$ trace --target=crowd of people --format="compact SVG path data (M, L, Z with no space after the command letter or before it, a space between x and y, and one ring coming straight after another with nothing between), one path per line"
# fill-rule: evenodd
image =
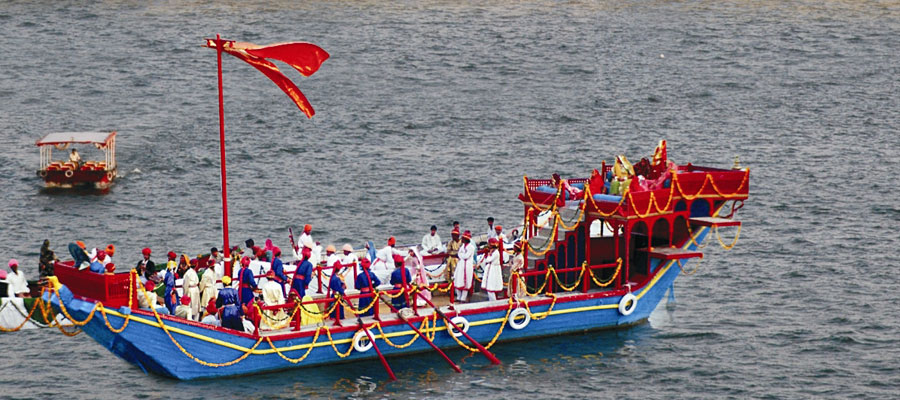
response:
M345 305L367 311L362 316L374 315L373 298L364 296L377 290L403 289L413 285L423 288L436 280L452 283L456 302L468 302L475 287L475 271L479 263L484 270L480 288L493 301L503 289L502 266L510 261L505 248L507 239L502 227L488 217L487 251L480 262L476 263L477 246L468 230L460 232L459 222L454 221L450 240L443 242L433 224L419 246L398 249L395 237L388 238L385 246L377 249L373 241L367 242L361 258L349 243L341 246L341 252L333 245L323 246L312 238L312 226L307 224L295 243L291 236L291 246L295 261L285 263L282 251L268 239L263 246L257 246L252 239L246 240L244 249L236 246L228 250L229 258L214 246L209 252L193 258L168 250L165 262L154 262L151 248L144 248L133 270L143 289L137 292L139 308L207 324L243 331L256 331L262 320L283 321L288 317L281 306L304 302L301 325L322 320L320 308L314 305L309 289L311 283L320 279L330 303L325 303L325 309L333 310L330 316L337 319L344 318L344 306L333 306L338 296L346 296L347 290L356 290L359 294L356 303L344 301ZM75 241L68 248L74 260L74 267L86 273L115 274L115 244L89 249L82 241ZM0 284L6 284L8 296L28 297L28 285L14 258L8 265L11 272L0 270ZM398 310L407 307L414 301L418 307L431 302L430 290L419 290L414 299L407 295L392 297L391 306ZM57 257L50 248L50 240L45 240L41 248L39 270L41 277L52 275ZM445 269L442 275L430 275L422 256L445 255ZM233 262L232 276L225 276L225 262ZM295 266L293 273L286 270L287 264ZM517 255L521 246L515 245L513 250Z

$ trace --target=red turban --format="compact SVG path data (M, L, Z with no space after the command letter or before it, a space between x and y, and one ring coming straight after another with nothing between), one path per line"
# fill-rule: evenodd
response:
M396 254L392 256L395 263L401 263L405 262L405 258L401 255L398 255Z
M170 250L167 254L169 260L174 260L177 256L177 254L175 252L171 251Z
M310 224L306 224L304 227L304 232L307 233L311 232L312 226Z
M191 301L191 298L188 296L186 295L181 298L181 304L186 305L190 305Z
M145 248L142 250L142 254L146 256L149 256L151 253L151 249L149 248Z
M251 262L249 257L245 256L241 259L241 265L245 267L249 266L250 262Z
M395 237L391 236L388 240L387 243L390 247L391 246L395 245L396 241Z

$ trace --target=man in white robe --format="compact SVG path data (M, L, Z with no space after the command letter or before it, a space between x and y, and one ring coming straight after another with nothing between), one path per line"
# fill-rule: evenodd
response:
M201 293L200 304L203 305L208 305L210 300L217 298L217 290L216 285L218 278L214 266L211 266L205 270L200 280L199 289Z
M274 271L269 270L266 276L267 280L261 286L263 300L266 306L272 306L285 304L282 285L276 281ZM287 316L282 309L277 311L269 310L263 310L263 314L262 323L272 328L289 325L286 320Z
M372 266L372 272L383 282L387 282L390 280L390 276L394 269L394 255L405 256L404 252L393 248L396 243L396 239L392 236L388 240L387 245L381 249L376 253L376 259Z
M15 259L11 259L8 264L11 271L7 276L7 281L8 285L7 292L7 297L30 297L29 295L30 291L27 284L27 280L23 272L18 269L19 265L18 261Z
M477 250L475 245L471 241L471 234L467 229L462 236L462 244L458 252L458 261L454 275L453 283L456 293L457 301L462 302L466 301L469 293L473 287L474 261L475 254Z
M444 247L441 241L440 237L437 233L437 227L433 224L430 229L430 233L423 236L422 243L421 242L422 252L427 255L430 254L436 254L440 253L444 251Z
M487 292L489 300L496 300L497 293L503 290L503 283L501 267L501 257L497 238L493 238L488 240L489 246L489 252L481 262L484 272L481 284L481 288Z
M184 293L191 298L190 307L192 316L195 320L199 320L200 313L201 297L199 286L199 278L196 269L196 264L186 270L182 282L182 288Z
M355 289L355 281L357 273L355 275L354 271L359 271L359 260L357 255L353 251L353 247L348 243L343 245L342 249L343 253L343 256L340 261L341 265L344 266L343 279L347 289Z

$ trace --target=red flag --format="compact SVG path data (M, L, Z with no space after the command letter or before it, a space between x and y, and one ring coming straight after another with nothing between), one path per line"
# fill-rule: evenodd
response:
M329 56L327 52L314 44L298 42L282 43L264 46L255 45L251 43L227 41L223 46L223 51L245 61L268 77L291 98L302 112L310 118L316 113L309 102L296 85L281 72L277 66L265 59L275 59L289 64L304 76L309 76L315 73L321 65ZM216 39L207 39L206 47L216 48Z

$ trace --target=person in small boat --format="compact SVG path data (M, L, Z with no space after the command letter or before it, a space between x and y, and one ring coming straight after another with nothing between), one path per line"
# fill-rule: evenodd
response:
M329 291L328 298L337 299L339 295L342 299L345 295L345 291L346 287L342 275L338 272L342 265L339 261L332 266L333 270L330 278L328 287ZM335 305L336 300L329 303L329 308L334 307L334 309L330 315L330 317L339 320L344 318L344 307L340 304ZM334 325L340 325L337 320Z
M260 291L254 277L253 272L249 268L251 261L249 257L245 256L241 260L241 267L238 274L239 290L239 297L241 305L248 305L253 301L254 293Z
M192 260L191 267L186 270L183 277L182 288L186 296L190 297L191 301L189 305L191 309L191 314L195 320L199 320L201 305L201 295L199 287L200 280L197 271L197 260Z
M419 289L416 296L416 304L419 306L423 306L427 304L426 300L430 301L432 297L432 293L428 288L428 277L427 272L424 267L424 262L422 257L415 247L410 247L408 252L409 254L406 260L408 270L412 271L413 277L413 282L417 285Z
M284 288L277 280L277 276L274 270L269 270L266 274L267 281L261 285L261 292L265 305L270 306L282 305L285 304ZM272 310L264 310L265 320L267 325L272 326L276 325L287 318L283 310L277 310L277 312Z
M407 289L412 281L409 270L405 266L405 258L401 255L394 255L393 259L395 267L394 271L390 274L390 284L392 284L394 289ZM408 307L408 292L391 299L392 305L397 309ZM392 293L392 295L396 295L396 293Z
M349 243L345 243L342 248L343 256L340 261L341 265L344 266L344 271L342 274L347 289L355 289L355 273L356 269L354 267L359 265L359 258L353 251L353 247Z
M174 315L178 317L190 320L194 319L191 307L191 300L190 296L186 295L181 297L180 304L176 307Z
M104 274L107 275L114 275L115 273L115 264L113 263L109 263L105 265L105 270Z
M522 251L522 241L516 241L513 247L513 258L510 267L510 274L516 274L520 277L517 280L517 284L510 284L508 288L508 297L518 300L519 298L527 293L524 281L518 274L524 273L524 255Z
M77 149L73 148L70 153L69 157L69 161L73 163L79 168L82 164L82 159L80 155L77 150Z
M140 278L142 283L146 283L156 272L155 263L150 260L151 252L152 252L150 248L144 248L142 251L142 258L136 265L134 269Z
M49 239L45 239L42 245L40 250L39 267L39 276L42 278L54 275L54 263L58 260L54 252L50 248L50 243Z
M275 273L274 274L273 280L278 283L281 287L282 291L282 297L285 297L287 293L285 286L288 282L288 278L284 271L283 261L281 259L281 249L277 247L274 247L272 253L273 258L270 271Z
M306 290L312 278L313 267L311 262L309 260L311 256L311 249L305 246L301 252L302 260L295 270L291 280L291 290L297 292L299 299L303 299L306 294Z
M225 287L219 291L216 301L217 309L221 310L220 322L222 327L236 330L243 331L244 327L242 321L242 317L243 313L240 304L237 290L230 287L232 281L229 276L222 276L222 282Z
M370 263L368 259L365 258L360 262L362 271L358 274L355 281L355 285L362 294L374 293L374 289L378 287L381 283L377 276L372 272L370 270ZM364 310L374 301L374 297L359 297L358 310ZM374 315L374 306L360 316L370 316Z
M422 251L426 254L438 254L444 251L444 247L441 241L440 237L437 233L437 228L434 224L430 228L430 233L423 236L422 243L421 242Z
M176 307L179 301L179 297L177 292L175 289L175 280L176 282L175 271L177 265L174 260L169 260L166 265L166 270L163 282L165 283L164 302L170 314L175 314Z
M503 283L501 266L503 262L503 258L498 238L491 238L488 242L489 251L485 258L481 261L484 272L481 283L481 287L487 294L489 300L496 300L498 292L502 291L503 287Z
M199 287L201 294L200 300L202 304L208 304L211 300L215 300L217 291L216 284L219 276L215 270L215 262L212 258L207 261L209 264L203 273L200 280Z
M217 316L218 312L216 305L215 299L208 301L205 311L205 314L200 321L201 323L210 325L215 326L222 326Z
M458 252L462 244L458 227L455 227L451 233L451 240L448 242L446 247L447 251L446 266L444 270L444 274L446 282L451 283L458 263Z
M395 255L404 256L403 252L394 248L397 240L392 236L387 240L387 245L378 251L376 259L372 266L372 270L383 280L388 280L392 272L393 260Z
M453 283L457 301L462 302L466 302L468 295L473 288L474 260L475 254L477 250L475 246L471 241L471 233L467 229L462 236L462 244L458 252L458 256L459 260L455 270Z
M19 270L19 262L15 259L9 259L8 266L11 272L7 274L6 280L8 285L7 288L7 297L30 297L30 291L28 287L27 280L23 272Z

